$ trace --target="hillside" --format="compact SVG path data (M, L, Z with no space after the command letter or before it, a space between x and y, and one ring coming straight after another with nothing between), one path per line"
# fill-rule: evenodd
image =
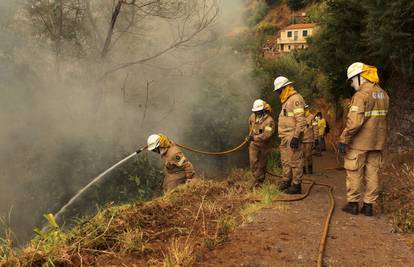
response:
M62 231L58 225L49 216L50 228L47 232L39 232L37 237L17 255L10 251L6 258L0 260L0 266L58 266L105 266L112 265L143 266L148 264L158 266L192 266L203 253L223 244L227 239L230 232L243 222L247 222L259 209L271 205L272 199L278 195L275 185L268 185L259 190L249 191L253 181L250 174L240 170L235 172L223 182L218 182L202 180L180 187L164 196L145 203L140 202L119 206L110 206L103 209L97 214L91 218L80 221L76 227L68 231ZM0 243L0 249L7 249L5 244Z

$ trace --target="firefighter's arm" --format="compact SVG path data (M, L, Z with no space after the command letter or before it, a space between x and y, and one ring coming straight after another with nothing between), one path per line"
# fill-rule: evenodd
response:
M183 168L184 165L187 160L183 153L181 152L177 152L172 159L167 162L167 168L169 169L173 169L177 167L179 168Z
M294 137L295 137L299 138L301 135L305 130L307 124L304 112L304 105L305 105L304 101L300 100L296 100L294 104L294 106L293 111L296 123L295 126Z
M349 110L345 127L340 137L340 143L347 144L349 143L351 139L361 128L364 123L365 115L365 106L363 97L357 94L353 97L353 98L351 102L350 110Z
M195 178L195 173L192 163L189 161L187 159L183 166L185 173L187 181L191 180L191 179Z
M275 131L275 124L273 120L273 119L267 124L266 124L264 128L262 133L259 134L254 136L254 140L257 141L262 142L266 141L272 137Z
M254 125L255 116L253 113L249 118L249 131L251 131L253 129Z

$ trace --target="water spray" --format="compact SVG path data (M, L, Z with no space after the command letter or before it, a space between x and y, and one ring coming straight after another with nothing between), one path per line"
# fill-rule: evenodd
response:
M75 202L77 198L79 198L82 194L84 192L93 185L113 170L115 169L133 157L139 154L143 151L147 149L148 146L144 146L136 151L130 155L126 157L106 170L95 178L89 183L79 191L55 214L55 218L57 222L58 221L60 217L66 210L69 206ZM43 231L47 230L47 226L42 229L42 231Z

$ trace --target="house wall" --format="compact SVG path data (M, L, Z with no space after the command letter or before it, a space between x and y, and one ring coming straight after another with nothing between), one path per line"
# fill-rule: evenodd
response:
M285 30L280 31L280 36L277 41L278 45L278 48L279 52L290 52L291 50L298 49L303 49L308 47L306 39L307 37L312 36L313 32L314 32L314 28L307 28L303 29L299 29ZM307 35L303 36L303 31L307 31ZM291 32L291 37L288 37L288 32ZM296 38L295 32L297 32L297 36Z
M282 30L281 33L280 39L283 41L291 41L306 42L306 38L312 35L313 33L313 28L308 28L306 29L300 29L286 30ZM303 31L305 31L306 30L308 32L306 37L303 36ZM298 37L296 41L295 38L295 33L293 32L297 32L298 33ZM292 36L290 37L288 37L288 32L292 32Z

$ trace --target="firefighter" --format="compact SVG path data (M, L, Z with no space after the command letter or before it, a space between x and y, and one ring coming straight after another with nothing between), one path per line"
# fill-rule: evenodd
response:
M293 82L282 76L280 76L274 80L274 90L279 97L282 104L282 109L279 116L278 123L278 133L281 140L280 149L283 172L282 182L278 185L280 190L288 194L301 194L301 182L303 174L303 167L304 163L303 152L301 148L301 141L306 125L306 121L304 111L305 102L302 96L296 92L293 86Z
M325 119L323 117L321 112L317 112L316 117L317 124L318 128L318 145L316 150L317 152L317 156L322 156L322 151L325 151L326 149L325 137L327 133L326 131L327 127L327 123Z
M160 154L162 159L164 163L164 172L165 178L164 177L163 187L165 193L175 188L180 185L190 181L195 178L195 172L192 164L184 155L174 142L170 141L165 135L161 134L154 134L150 135L147 141L148 146L148 150Z
M249 138L250 143L249 148L249 152L250 168L252 173L255 178L255 186L257 187L263 184L265 178L267 162L269 156L271 151L271 140L273 135L275 131L275 124L273 119L271 115L271 109L270 105L261 99L254 100L252 111L253 111L249 119L249 126L251 130L251 134Z
M389 97L385 91L379 86L379 79L376 68L359 62L350 65L347 71L348 80L356 92L352 98L348 115L345 127L340 137L338 150L344 155L344 168L346 169L347 205L343 207L342 211L355 215L360 212L367 216L373 216L373 205L377 200L379 193L379 180L378 173L382 160L382 153L386 140L386 134L387 125L386 118L389 106ZM361 199L361 185L364 180L366 187L363 199L363 206L359 211L359 203Z
M304 156L304 165L303 170L305 174L313 174L313 165L312 156L313 148L319 146L318 137L318 124L315 119L315 115L310 112L309 105L305 104L305 110L306 126L303 137L302 145Z

